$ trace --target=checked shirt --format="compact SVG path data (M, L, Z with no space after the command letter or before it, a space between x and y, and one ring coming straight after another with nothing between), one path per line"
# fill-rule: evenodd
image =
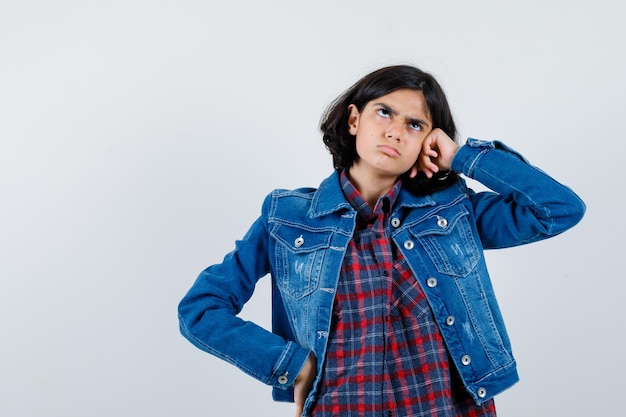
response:
M389 214L401 187L400 181L371 209L343 171L341 175L341 183L346 198L357 211L357 226L344 258L335 300L328 348L319 393L312 411L312 417L490 417L496 416L493 399L478 407L465 391L453 364L449 359L445 345L424 295L401 253L390 239Z

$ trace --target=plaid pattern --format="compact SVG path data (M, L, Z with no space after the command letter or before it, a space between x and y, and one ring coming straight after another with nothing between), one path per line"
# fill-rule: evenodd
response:
M342 268L334 306L332 326L319 395L312 411L312 417L431 417L435 416L476 417L496 416L493 399L478 407L465 391L453 364L449 360L445 345L424 295L402 255L389 238L389 213L401 186L400 181L371 209L343 172L341 176L342 187L348 200L358 212L357 228L347 250Z

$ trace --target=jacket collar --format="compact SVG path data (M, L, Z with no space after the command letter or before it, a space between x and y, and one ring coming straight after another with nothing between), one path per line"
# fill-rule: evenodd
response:
M339 176L339 171L335 170L331 175L324 180L314 194L309 211L309 216L314 218L329 214L341 210L345 210L354 211L354 210L346 199L341 188Z
M340 182L339 171L335 170L331 175L324 180L314 194L308 215L313 218L322 216L342 210L355 211L346 199L343 193ZM413 194L402 188L396 202L396 209L403 207L422 207L435 205L436 201L430 196L418 196Z

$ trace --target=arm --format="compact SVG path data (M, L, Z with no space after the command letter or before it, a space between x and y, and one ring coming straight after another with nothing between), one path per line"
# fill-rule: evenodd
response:
M440 170L452 169L480 182L494 192L476 193L469 191L476 218L477 226L484 248L503 248L532 242L557 235L572 227L582 219L586 208L581 199L571 190L532 165L518 153L500 142L487 142L470 138L464 146L460 147L440 129L434 129L424 141L418 162L419 168L429 177Z
M521 155L500 142L488 142L469 138L465 146L461 147L452 161L452 169L478 181L494 192L470 193L478 228L484 248L503 248L532 242L558 235L577 224L582 218L586 209L585 204L572 190L558 182L541 170L533 166Z
M236 242L236 248L224 257L223 262L209 267L201 273L191 288L179 304L179 319L181 333L195 346L235 365L248 374L267 384L283 388L291 387L306 360L309 352L292 341L288 341L253 323L242 320L237 315L253 293L256 282L270 271L268 251L268 235L262 215L252 226L244 238Z

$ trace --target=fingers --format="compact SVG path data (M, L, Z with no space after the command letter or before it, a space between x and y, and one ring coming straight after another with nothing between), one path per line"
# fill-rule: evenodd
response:
M431 178L433 175L439 171L439 166L432 160L436 159L437 155L432 156L426 155L428 154L424 154L420 156L420 160L419 162L421 171L425 174L427 178Z
M437 171L438 173L439 168L435 161L436 161L439 155L436 149L436 131L434 130L425 138L422 144L422 148L420 154L418 158L419 169L425 174L427 178L431 178Z
M294 400L296 408L296 417L300 417L303 411L305 401L313 385L316 375L316 359L314 355L310 354L306 362L295 381L294 386Z
M422 144L422 148L415 164L410 173L410 178L414 178L418 171L422 171L428 179L441 170L449 170L453 159L459 147L457 143L452 139L440 128L435 128L427 135Z
M459 147L443 130L436 128L425 138L422 144L422 149L418 159L419 169L429 178L441 170L446 170L450 169L452 160L456 153Z
M303 411L304 403L305 398L302 398L302 394L296 390L294 397L295 407L295 417L301 417Z
M297 385L295 388L294 396L295 408L295 417L300 417L302 414L305 400L308 393L304 393L302 389L298 389Z

